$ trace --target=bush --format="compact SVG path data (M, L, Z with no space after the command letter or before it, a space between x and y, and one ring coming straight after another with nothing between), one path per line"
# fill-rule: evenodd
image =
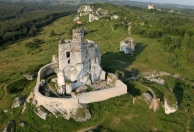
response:
M194 52L191 52L188 56L188 60L190 63L194 63Z
M32 42L27 42L25 46L31 49L35 49L40 47L41 44L45 43L44 40L36 38L32 40L34 41Z
M164 98L167 99L168 104L171 106L175 104L176 104L177 101L175 96L174 95L174 94L169 91L166 91L164 95Z
M55 30L51 30L50 35L50 37L55 36L57 34L53 31Z
M7 86L7 89L10 94L16 93L24 90L24 88L28 87L30 85L30 81L29 81L25 78L23 78L21 79L11 83Z
M87 90L85 91L89 92L92 91L93 88L87 85Z

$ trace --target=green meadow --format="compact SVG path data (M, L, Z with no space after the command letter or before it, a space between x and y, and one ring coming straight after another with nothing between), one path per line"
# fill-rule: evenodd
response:
M129 132L140 132L144 131L151 132L161 131L166 132L176 131L180 132L189 131L194 131L194 121L193 117L194 107L194 97L193 99L194 89L192 86L192 80L194 73L193 64L188 62L184 55L178 57L181 66L177 67L172 66L169 62L173 54L179 54L180 51L174 51L177 53L170 53L165 50L157 39L142 37L136 34L128 34L127 23L122 23L122 21L127 20L142 21L136 18L142 10L139 11L130 9L130 12L137 12L137 14L125 12L129 10L119 6L104 3L103 8L110 10L110 14L114 14L116 12L119 17L123 17L116 20L110 20L110 18L105 18L89 23L87 16L81 18L82 26L76 27L76 22L72 21L75 16L75 14L57 19L55 21L44 27L39 29L38 34L34 37L19 40L0 51L0 83L0 130L3 130L5 126L10 120L14 120L16 125L15 131L19 132L34 131L43 131L47 132L54 131L64 131L73 132L84 129L89 128L93 129L94 132ZM112 69L114 71L119 70L124 72L133 68L137 70L139 76L142 72L155 71L164 71L170 73L175 73L183 76L186 80L175 79L171 77L164 77L164 78L168 85L162 86L153 83L145 82L141 82L146 86L150 87L161 100L158 111L150 110L148 105L142 100L137 97L148 90L133 81L128 81L124 82L128 87L128 94L117 97L101 102L88 104L87 106L92 115L91 119L82 123L77 122L72 119L68 120L63 119L62 117L56 118L50 113L45 121L38 117L34 112L34 105L27 103L24 113L21 113L23 107L12 109L11 107L14 97L22 96L27 97L36 84L36 79L32 81L28 81L24 79L24 75L37 72L40 67L50 62L53 54L58 54L58 43L60 39L71 39L71 31L73 28L80 28L85 27L88 29L88 34L85 35L84 40L87 39L93 40L100 48L102 56L101 61L101 66ZM172 92L175 96L178 102L179 108L177 112L167 115L164 112L163 104L164 94L169 91ZM136 50L133 55L127 54L120 52L120 41L131 36L135 40L136 46ZM41 44L36 48L30 48L26 46L26 43L31 42L36 38L45 41ZM131 104L134 97L136 97L135 105ZM24 127L19 126L21 122L25 123ZM9 110L5 114L4 110Z

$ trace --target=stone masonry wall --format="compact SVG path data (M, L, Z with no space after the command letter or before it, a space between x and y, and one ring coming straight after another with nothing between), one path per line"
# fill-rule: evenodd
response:
M76 98L61 98L47 97L42 95L39 91L40 84L40 80L44 78L47 74L48 75L55 71L50 69L54 67L58 64L56 63L51 63L49 64L48 64L44 66L39 70L37 79L37 83L35 87L34 94L35 92L35 99L37 103L37 106L43 105L46 108L51 112L53 113L53 112L57 111L62 112L66 111L66 113L68 113L73 109L78 107L78 99Z
M84 93L78 96L79 102L80 103L89 103L103 101L108 99L111 98L122 95L127 93L127 87L124 83L119 80L117 80L116 83L116 87L102 90L89 92L88 93Z

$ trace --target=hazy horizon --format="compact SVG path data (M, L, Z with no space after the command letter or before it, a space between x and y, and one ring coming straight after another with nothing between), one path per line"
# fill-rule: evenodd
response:
M161 0L163 1L159 0L135 0L133 1L145 2L149 2L162 3L171 3L175 4L188 5L194 5L194 0L186 0L182 1L174 0Z

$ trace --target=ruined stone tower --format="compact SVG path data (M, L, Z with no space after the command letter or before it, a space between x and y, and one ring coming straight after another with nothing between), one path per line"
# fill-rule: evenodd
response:
M102 70L100 66L101 56L99 48L93 41L87 40L84 42L82 42L82 37L83 39L84 34L83 30L74 29L72 32L72 40L73 41L69 42L63 39L59 41L59 70L57 75L58 77L58 87L59 85L58 93L62 94L66 93L65 92L67 81L71 83L72 90L75 89L80 86L85 84L89 84L94 82L99 79Z

